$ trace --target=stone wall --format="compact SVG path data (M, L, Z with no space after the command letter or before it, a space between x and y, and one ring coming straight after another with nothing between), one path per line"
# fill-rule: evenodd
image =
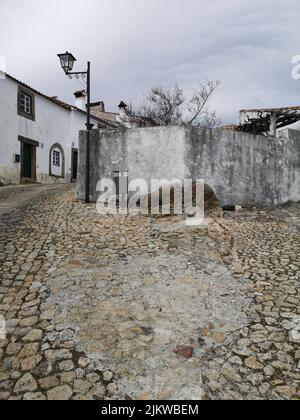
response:
M91 193L93 201L97 200L96 184L103 177L113 178L114 171L129 172L129 179L141 178L149 182L154 178L204 179L206 183L213 188L222 205L232 204L237 205L254 205L259 206L272 205L286 202L290 200L300 201L300 131L289 130L287 138L277 139L225 130L196 128L172 127L156 127L158 128L107 130L93 130L91 138ZM77 191L79 198L84 199L85 183L85 132L80 132L80 146Z

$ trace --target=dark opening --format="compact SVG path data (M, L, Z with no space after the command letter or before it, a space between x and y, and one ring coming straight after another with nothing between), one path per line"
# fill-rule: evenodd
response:
M72 177L71 177L73 182L77 180L78 164L78 150L72 150Z

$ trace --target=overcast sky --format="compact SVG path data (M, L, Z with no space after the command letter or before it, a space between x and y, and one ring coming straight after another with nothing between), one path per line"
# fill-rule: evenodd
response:
M73 103L73 92L82 86L76 81L67 79L60 68L56 54L67 50L72 52L77 58L76 70L84 69L88 58L92 63L92 100L105 100L107 110L115 111L120 99L136 104L151 86L159 83L167 85L176 80L187 90L207 79L221 81L222 85L216 93L212 105L219 113L225 123L236 122L240 108L300 105L300 81L292 80L292 56L300 54L300 0L275 1L271 0L71 0L0 0L0 54L6 58L7 72L50 96L56 95L65 101Z

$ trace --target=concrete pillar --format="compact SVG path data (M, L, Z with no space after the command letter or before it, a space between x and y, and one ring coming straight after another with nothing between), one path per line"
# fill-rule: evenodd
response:
M276 138L277 136L277 114L275 113L271 113L270 118L270 124L269 135Z

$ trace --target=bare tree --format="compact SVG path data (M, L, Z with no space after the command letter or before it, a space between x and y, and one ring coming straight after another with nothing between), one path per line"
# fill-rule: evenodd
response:
M151 119L158 125L166 126L179 124L177 123L182 120L182 113L183 111L182 106L185 101L184 95L182 90L176 83L173 87L166 89L160 86L154 87L151 90L149 94L145 96L143 104L140 107L140 114Z
M194 92L191 98L187 102L187 117L183 121L184 125L206 126L212 128L217 125L220 121L217 115L216 111L211 111L208 106L208 103L216 89L219 87L220 83L216 82L209 81L205 83L201 83L198 89L194 89Z
M132 105L126 112L127 121L131 122L133 125L142 127L154 125L161 126L179 125L188 126L204 126L212 128L221 122L215 111L210 110L208 104L213 94L218 87L220 83L209 81L208 82L200 84L198 88L194 90L191 97L187 97L176 82L171 88L165 88L161 86L157 86L152 88L149 94L145 95L144 100L137 110L133 110Z

